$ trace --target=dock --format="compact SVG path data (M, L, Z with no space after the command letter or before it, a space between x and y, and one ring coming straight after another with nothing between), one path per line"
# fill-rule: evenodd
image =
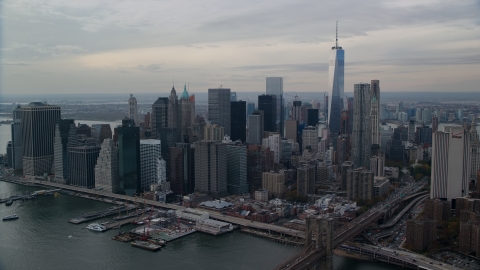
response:
M263 232L255 230L253 230L245 227L240 230L243 233L249 234L256 237L266 238L280 243L292 245L304 245L303 239L297 239L293 237L289 237L285 236L281 237L278 235L270 234Z
M113 215L126 211L131 210L135 208L135 206L129 206L131 205L127 206L123 206L113 207L103 211L94 212L85 214L81 217L71 219L67 222L69 222L73 224L79 224L93 220Z
M161 246L159 245L154 244L149 242L143 241L133 241L135 242L131 242L131 244L133 247L137 247L143 249L151 251L157 251L161 249Z
M138 218L136 217L131 217L133 218L124 219L119 221L111 222L107 224L104 225L107 230L113 229L118 227L119 228L127 224L133 223L134 222L138 220Z

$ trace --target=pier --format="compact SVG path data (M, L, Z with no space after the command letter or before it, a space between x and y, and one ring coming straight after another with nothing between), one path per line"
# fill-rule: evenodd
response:
M84 214L84 216L77 218L70 219L69 222L73 224L80 224L89 221L109 216L117 214L122 212L131 210L137 208L134 206L127 205L129 206L123 206L113 207L109 209L102 211L95 212Z

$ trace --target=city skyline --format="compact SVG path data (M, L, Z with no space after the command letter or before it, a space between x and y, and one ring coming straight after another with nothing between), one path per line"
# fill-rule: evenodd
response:
M222 85L236 92L261 91L264 87L264 78L271 76L284 77L284 91L299 91L324 93L328 91L328 54L335 41L335 20L339 20L339 41L348 51L345 72L345 92L353 91L353 84L382 78L382 92L401 91L433 91L444 92L459 88L462 92L477 91L479 79L474 75L478 65L478 21L475 11L480 8L478 2L447 3L443 1L364 2L353 8L349 2L319 3L308 1L297 3L288 1L272 3L262 2L237 8L234 3L226 2L219 5L212 1L192 4L182 9L184 3L171 4L148 2L137 5L133 2L110 5L95 2L46 2L40 9L35 3L6 1L3 6L2 27L2 93L93 93L101 91L107 93L156 92L171 87L173 81L191 83L189 91L200 92ZM363 19L372 12L380 15Z

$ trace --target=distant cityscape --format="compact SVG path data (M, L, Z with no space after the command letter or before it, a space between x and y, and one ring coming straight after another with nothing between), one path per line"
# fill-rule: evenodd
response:
M3 165L10 172L1 180L24 184L33 183L98 197L132 201L143 200L152 207L176 210L175 218L184 222L182 236L194 230L215 235L226 233L239 227L245 232L296 245L304 244L306 251L281 265L276 269L307 269L310 262L333 254L334 248L346 255L370 256L389 263L420 269L425 264L436 264L437 269L478 268L480 256L480 175L480 141L476 122L480 109L478 102L434 101L427 101L406 99L386 102L382 101L381 78L369 78L370 83L359 83L346 87L353 92L353 96L346 95L344 83L345 54L337 39L330 52L328 93L314 93L316 98L306 100L294 93L284 91L284 77L265 77L265 92L247 100L241 100L240 94L227 87L209 88L206 96L200 103L195 93L190 92L186 83L180 87L173 85L170 92L147 104L138 102L135 93L125 97L123 101L103 104L84 103L65 100L56 105L46 102L12 103L11 118L3 108L4 125L9 125L11 136L3 156ZM121 122L117 127L106 123L88 125L77 119ZM418 252L426 256L420 264ZM149 227L152 238L156 229ZM172 216L164 212L161 218ZM396 252L404 252L401 259Z

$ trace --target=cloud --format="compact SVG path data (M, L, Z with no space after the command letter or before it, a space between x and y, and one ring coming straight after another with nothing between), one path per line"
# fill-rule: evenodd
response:
M140 70L145 71L155 72L160 71L161 67L161 65L159 64L150 64L145 66L143 65L138 65L136 68Z
M320 71L328 71L328 66L323 63L304 63L300 64L289 64L267 65L255 65L243 66L233 67L232 70L251 71L274 71L281 72L279 71L290 72L314 72L316 73Z
M479 1L404 0L400 1L373 0L357 2L348 1L284 0L248 0L241 3L232 0L172 1L148 0L144 1L50 0L5 0L3 4L2 25L3 42L2 55L4 76L0 85L4 91L29 91L34 88L46 91L75 90L71 82L88 81L106 91L144 87L148 91L152 85L171 84L171 77L183 78L195 85L230 84L239 91L264 88L263 77L273 75L285 77L285 85L299 90L313 91L326 86L329 54L335 39L335 21L339 19L339 42L346 50L346 85L367 77L380 76L385 90L403 89L401 74L414 71L420 77L415 81L425 89L438 90L437 85L430 82L446 78L446 74L462 74L448 77L461 89L462 85L471 90L472 80L480 83L478 76L471 75L473 70L480 69L478 49L480 45ZM62 77L62 79L43 81L28 65ZM24 74L26 79L21 81L13 77L15 73Z
M31 64L32 63L18 62L8 62L2 61L2 63L0 64L4 65L19 66L30 66Z

